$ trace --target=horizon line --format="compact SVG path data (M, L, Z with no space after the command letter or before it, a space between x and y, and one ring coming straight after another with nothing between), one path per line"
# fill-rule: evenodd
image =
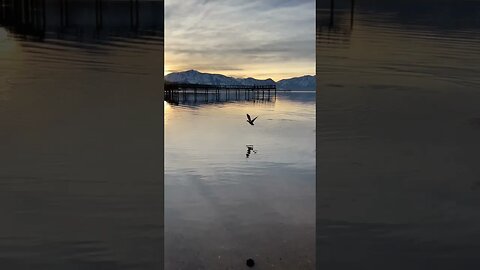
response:
M238 76L240 77L235 76L227 75L220 73L216 73L206 72L195 69L185 69L187 70L176 71L178 70L170 71L165 71L164 73L164 77L165 77L170 74L175 73L179 73L191 71L195 71L199 73L205 74L216 75L220 75L236 79L246 79L250 78L258 80L269 80L269 79L275 82L288 79L298 78L308 76L316 77L316 74L307 74L297 75L290 77L284 78L277 80L271 78L271 77L264 79L260 79L250 76Z

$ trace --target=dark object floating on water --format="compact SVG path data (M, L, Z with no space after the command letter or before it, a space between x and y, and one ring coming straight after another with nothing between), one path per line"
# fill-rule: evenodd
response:
M258 116L253 119L252 120L249 114L246 114L247 118L247 122L251 125L253 126L254 125L254 121L258 118Z
M255 263L253 259L250 258L246 260L246 264L248 267L252 267L256 264Z

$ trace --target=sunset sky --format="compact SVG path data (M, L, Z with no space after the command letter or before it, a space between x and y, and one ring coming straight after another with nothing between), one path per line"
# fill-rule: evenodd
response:
M195 69L203 72L218 73L236 77L252 77L260 79L271 78L276 80L315 73L315 0L181 0L165 0L165 73Z

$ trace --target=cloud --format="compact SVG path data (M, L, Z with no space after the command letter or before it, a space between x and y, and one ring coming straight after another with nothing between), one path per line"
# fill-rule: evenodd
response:
M277 75L282 74L302 75L306 73L313 74L315 69L315 0L263 0L259 1L249 0L185 0L181 1L171 0L165 0L165 48L167 64L174 69L185 67L194 68L210 66L210 70L222 71L221 67L231 67L224 71L229 75L239 75L234 71L239 71L252 77L256 74L249 74L249 69L254 73L256 69L264 69L263 74ZM280 66L290 66L282 72ZM298 71L293 70L294 65Z

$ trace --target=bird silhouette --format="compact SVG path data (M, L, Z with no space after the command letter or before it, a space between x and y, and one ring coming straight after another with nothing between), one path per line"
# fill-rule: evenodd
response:
M253 126L254 125L254 121L258 118L258 116L252 119L251 118L249 114L246 114L247 118L247 122L251 125Z

